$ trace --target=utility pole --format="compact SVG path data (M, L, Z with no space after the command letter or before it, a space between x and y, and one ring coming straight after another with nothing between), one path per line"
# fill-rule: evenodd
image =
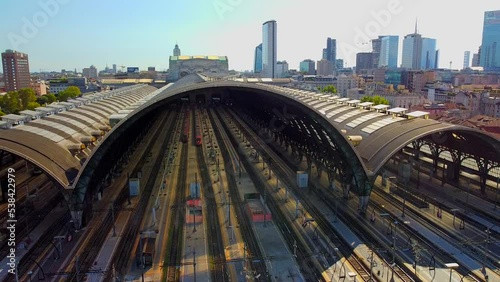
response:
M230 209L231 201L231 196L228 190L228 229L231 225L231 213L230 215L231 207Z
M267 194L265 190L264 192L264 208L263 206L264 212L264 229L266 226L266 212L267 214L266 205L266 196Z
M112 216L113 228L113 232L112 237L116 237L115 222L114 206L113 202L112 204L111 202L111 212Z
M194 271L193 269L194 273L194 282L196 282L196 254L194 246L193 249L193 265Z

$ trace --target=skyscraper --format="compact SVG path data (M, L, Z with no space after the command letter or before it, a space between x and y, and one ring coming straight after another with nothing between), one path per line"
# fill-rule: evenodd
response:
M379 63L381 48L381 41L383 37L384 36L379 36L379 38L371 40L372 44L372 54L373 64L373 68L377 68L379 67Z
M403 42L402 65L403 68L412 69L421 69L421 63L422 39L421 35L415 32L414 34L410 34L405 36Z
M263 23L263 30L262 53L262 77L269 78L276 78L277 49L277 24L275 20L271 20Z
M495 11L486 11L484 17L484 22L482 40L481 52L479 57L480 61L480 65L486 70L500 70L500 9Z
M262 70L262 43L255 48L254 61L254 73L260 73Z
M329 36L327 39L327 46L325 50L324 48L324 54L323 58L335 64L336 60L336 39L331 39Z
M21 89L30 87L30 77L28 55L23 53L8 49L2 55L2 61L4 78L6 91L16 91Z
M421 59L420 68L417 69L434 69L436 64L436 39L426 38L422 38L422 45L421 43L422 48Z
M466 51L464 52L464 56L463 69L464 69L468 68L470 63L470 51Z
M176 44L173 50L173 56L180 56L181 54L180 48L179 48L178 44Z
M399 36L384 36L381 38L381 42L379 62L378 66L380 67L382 66L390 68L397 68L398 64L398 58L399 40Z

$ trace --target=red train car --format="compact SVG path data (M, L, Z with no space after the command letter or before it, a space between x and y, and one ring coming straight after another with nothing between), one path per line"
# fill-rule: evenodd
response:
M190 114L189 109L186 109L184 116L183 127L181 135L181 142L186 144L189 139L190 123Z
M195 112L195 142L196 146L201 146L202 142L202 136L201 123L201 119L200 112Z

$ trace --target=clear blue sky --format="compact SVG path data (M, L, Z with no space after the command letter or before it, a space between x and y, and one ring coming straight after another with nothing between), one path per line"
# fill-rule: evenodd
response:
M228 55L230 69L248 70L253 68L254 47L262 41L262 23L273 18L278 23L278 60L287 60L291 68L298 68L299 61L306 59L320 60L327 37L336 38L338 46L337 57L345 60L348 66L355 65L355 53L359 51L372 51L368 44L361 44L368 38L375 38L379 34L400 35L400 55L403 35L413 32L416 17L419 24L419 31L423 36L437 39L437 47L441 50L440 67L449 67L449 62L453 60L453 67L462 67L464 50L475 53L481 42L484 10L500 10L500 3L491 0L461 1L411 0L369 0L347 1L321 0L190 0L178 1L152 0L137 1L98 0L1 0L0 5L0 50L13 49L30 54L30 71L72 69L76 67L78 71L93 64L100 70L115 63L119 66L137 66L144 70L149 66L155 66L157 70L168 69L168 59L177 41L183 55ZM391 15L377 19L377 15ZM392 9L388 8L389 3L396 6Z

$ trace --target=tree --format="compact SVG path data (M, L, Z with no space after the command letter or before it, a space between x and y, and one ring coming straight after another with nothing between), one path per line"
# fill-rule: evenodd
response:
M47 103L49 103L49 104L54 102L58 99L57 98L54 94L49 93L51 94L44 95L47 99Z
M385 105L389 105L390 104L388 100L387 99L382 97L378 95L374 95L376 96L365 96L361 98L361 102L373 102L375 106L376 105L383 104Z
M36 102L29 102L26 109L30 110L34 110L35 108L40 107L40 104Z
M4 116L6 114L4 112L0 110L0 116Z
M333 85L328 85L320 89L321 92L326 93L336 94L337 92L337 90L335 86Z
M75 86L69 86L68 88L58 94L58 100L61 101L66 101L70 98L75 98L82 94L79 88Z
M37 96L36 102L41 105L44 105L48 103L49 97L48 99L47 95L43 95L38 97Z
M1 97L0 106L1 109L7 114L14 114L19 112L20 108L20 101L18 92L14 91L11 91Z
M30 88L22 88L24 89L20 89L18 93L19 97L21 100L21 106L20 104L21 110L23 110L27 109L29 103L31 102L35 102L36 100L36 94L34 90Z

